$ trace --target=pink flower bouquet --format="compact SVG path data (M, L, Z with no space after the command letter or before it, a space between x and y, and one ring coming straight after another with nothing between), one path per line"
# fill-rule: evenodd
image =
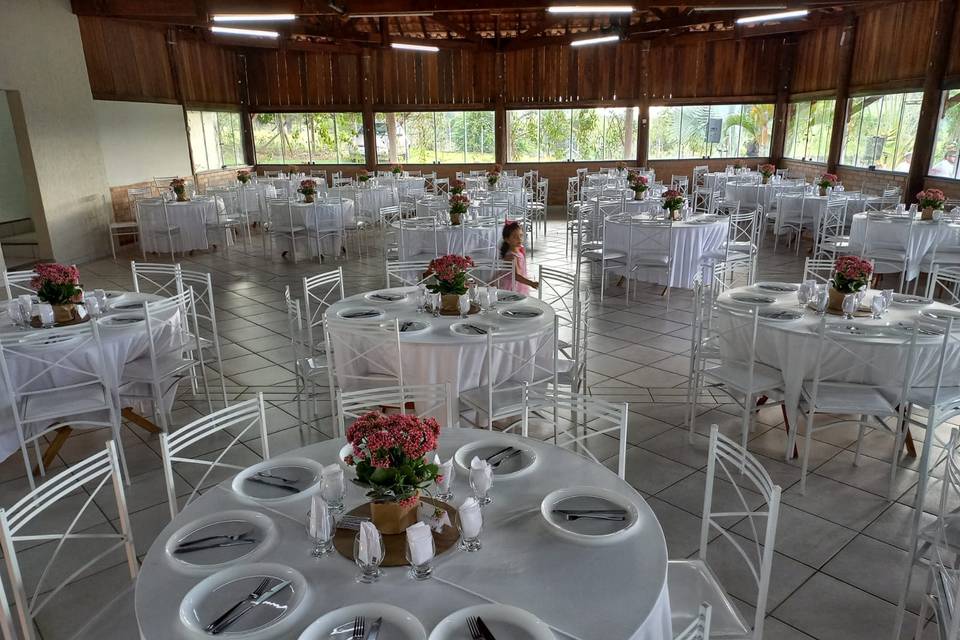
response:
M759 172L763 177L768 178L772 176L776 173L776 166L768 163L769 164L763 164L759 166Z
M403 169L402 165L397 164L392 166L391 171L395 176L398 176L403 173Z
M55 305L70 304L81 292L79 285L79 271L75 266L52 263L37 264L34 270L35 274L29 285L35 290L40 301Z
M822 189L831 188L836 186L839 182L839 177L834 174L824 173L818 177L816 181L816 185Z
M920 208L923 209L931 208L935 210L943 207L945 200L945 195L940 189L927 189L918 193L917 194L917 200Z
M467 276L467 270L475 265L472 257L453 254L449 254L435 259L430 262L428 273L432 274L437 282L426 286L434 293L461 295L467 292L466 280Z
M491 187L496 185L499 180L500 176L500 172L495 170L494 170L487 173L487 182Z
M176 197L177 201L187 201L186 192L186 183L185 179L177 177L170 181L170 187Z
M360 170L357 174L357 180L362 183L367 182L370 178L370 174L365 170Z
M449 181L449 191L451 195L457 195L462 194L465 189L465 183L461 180L455 178Z
M378 412L371 412L361 416L347 429L347 438L353 449L352 455L346 457L344 462L356 468L358 482L368 487L367 497L375 501L397 502L402 506L409 506L417 502L420 492L433 484L438 475L439 469L437 465L426 462L425 456L436 449L441 426L433 419L401 414L385 415Z
M311 179L306 179L301 181L300 186L297 191L302 194L306 196L312 196L316 194L317 182Z
M683 205L684 199L682 195L679 191L670 189L664 192L663 195L663 208L671 211L672 212L680 209Z
M468 197L461 194L451 195L449 201L450 209L450 213L459 214L466 213L470 201Z
M236 174L237 180L242 184L246 184L250 181L251 177L250 170L238 170Z
M638 196L649 189L647 176L641 175L638 171L631 171L628 173L627 180L630 187Z
M833 288L844 294L854 293L868 286L873 272L873 265L870 261L854 256L842 256L835 261L835 271L832 281Z

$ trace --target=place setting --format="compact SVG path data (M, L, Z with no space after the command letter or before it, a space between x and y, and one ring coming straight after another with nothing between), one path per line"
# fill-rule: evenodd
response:
M463 446L454 453L454 460L458 470L463 474L470 476L478 465L477 461L481 461L491 468L493 478L497 480L505 480L519 476L532 471L537 465L539 460L534 450L520 441L503 438L490 438Z
M277 540L278 534L276 526L271 518L262 513L243 510L236 510L206 515L182 527L167 539L166 551L171 562L183 571L208 572L239 561L247 562L265 552Z
M405 610L390 604L371 602L342 607L326 614L308 626L297 639L301 640L427 640L427 632L417 618Z
M233 490L240 495L261 502L280 502L299 498L302 494L319 488L324 470L322 465L310 459L300 458L281 461L264 461L237 474L232 483Z
M532 614L519 608L503 604L484 604L470 607L452 613L441 621L430 634L429 640L557 640L549 626Z
M563 538L581 544L597 545L614 543L629 533L637 526L639 515L635 506L618 493L598 487L572 487L555 491L547 495L541 504L541 515L551 531Z

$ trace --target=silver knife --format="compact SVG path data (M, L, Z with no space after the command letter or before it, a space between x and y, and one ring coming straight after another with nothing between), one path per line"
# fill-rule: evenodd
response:
M249 604L243 609L210 631L211 635L217 635L221 633L243 616L259 605L267 601L288 587L293 583L289 580L283 580L260 597Z
M378 617L373 623L370 630L369 634L365 640L377 640L382 622L382 617Z

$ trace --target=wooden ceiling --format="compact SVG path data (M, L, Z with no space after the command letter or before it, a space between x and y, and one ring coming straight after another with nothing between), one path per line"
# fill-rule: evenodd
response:
M559 15L546 12L552 4L587 4L591 1L497 0L71 0L76 15L106 17L165 24L194 32L197 36L227 46L351 50L389 46L391 42L430 44L440 47L512 51L552 44L567 44L576 39L616 34L624 41L743 38L809 30L840 23L852 13L888 3L892 0L633 0L634 12L628 15ZM296 13L297 20L285 23L245 23L230 26L271 29L282 32L278 40L215 35L208 32L212 16L219 13ZM736 25L735 18L786 9L810 9L807 18L745 26Z

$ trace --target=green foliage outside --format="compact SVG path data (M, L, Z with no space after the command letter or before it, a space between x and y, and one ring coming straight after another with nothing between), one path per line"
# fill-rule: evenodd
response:
M912 151L918 123L922 93L906 93L853 97L848 104L846 125L843 137L841 164L859 167L873 167L884 170L903 170L905 156Z
M638 110L633 107L621 108L555 109L507 111L508 144L508 162L540 162L630 160L636 157L636 137Z
M705 105L650 107L649 159L661 159L712 158L763 157L769 154L772 132L774 108L772 104L754 104L750 105ZM716 143L708 142L708 127L711 119L720 119L720 141Z
M253 119L254 144L258 164L362 164L364 160L364 145L362 127L362 114L355 112L339 113L266 113L256 114Z
M784 151L784 157L825 163L828 154L832 130L832 124L835 107L835 99L793 103L789 105Z

